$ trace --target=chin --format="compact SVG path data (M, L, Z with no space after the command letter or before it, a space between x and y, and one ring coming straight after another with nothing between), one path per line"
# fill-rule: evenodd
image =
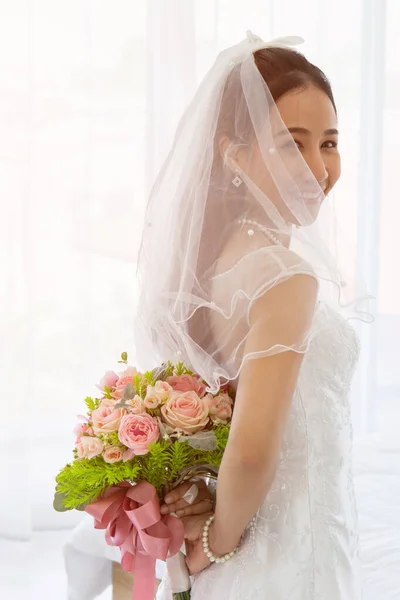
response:
M301 220L297 219L292 213L288 214L285 218L285 220L288 224L293 225L297 227L306 227L311 225L315 222L318 217L321 207L321 201L317 204L311 205L307 205L307 212L303 216Z

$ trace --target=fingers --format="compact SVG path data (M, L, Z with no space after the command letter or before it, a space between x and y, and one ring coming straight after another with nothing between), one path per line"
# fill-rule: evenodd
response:
M198 503L180 508L175 511L178 517L185 517L187 516L203 514L211 510L212 506L212 500L204 499Z
M189 481L181 484L167 494L164 499L165 503L169 505L172 504L177 503L189 489L193 484L193 483Z
M160 510L162 514L168 514L175 513L178 517L193 515L201 514L211 510L213 503L212 499L205 498L192 505L188 505L186 501L182 499L178 502L174 504L167 505L163 505Z
M168 514L175 513L179 516L198 514L211 509L213 498L204 481L197 481L195 485L199 490L194 490L197 494L189 493L194 484L190 481L182 484L172 491L167 494L165 498L165 504L161 506L161 514ZM192 505L187 502L195 495ZM197 508L200 503L201 505L201 509ZM207 505L203 504L207 500Z

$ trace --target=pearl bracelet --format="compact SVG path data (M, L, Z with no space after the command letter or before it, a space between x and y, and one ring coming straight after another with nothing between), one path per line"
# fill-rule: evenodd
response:
M237 551L238 547L234 550L220 557L215 557L211 551L209 547L209 528L214 519L214 515L212 515L207 521L204 526L203 531L203 549L206 555L209 559L211 563L215 562L216 563L224 563L231 559L235 555Z

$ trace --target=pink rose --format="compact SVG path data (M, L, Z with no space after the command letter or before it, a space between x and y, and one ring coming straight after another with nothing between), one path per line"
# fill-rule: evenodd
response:
M103 453L103 455L104 461L110 464L117 462L122 460L123 452L118 446L108 446Z
M103 449L103 444L101 440L95 437L87 436L82 436L80 442L76 445L77 455L79 459L86 458L90 459L102 453Z
M110 433L117 430L120 424L121 419L126 412L126 410L120 408L116 409L114 407L114 402L106 399L102 401L99 407L92 412L93 431L97 435Z
M105 392L105 387L112 389L115 385L119 378L119 377L115 372L111 371L107 371L96 387L98 387L101 391Z
M145 412L145 407L144 403L142 399L139 395L135 395L133 399L132 399L126 402L128 402L130 406L129 408L129 412L135 414L141 414Z
M232 409L233 401L227 393L223 393L214 397L210 394L207 394L203 399L204 404L207 406L212 421L218 420L226 424L232 416Z
M144 402L145 407L149 409L153 409L157 408L160 404L164 403L170 396L173 390L171 386L167 382L161 381L157 381L154 386L147 386L146 396Z
M186 374L179 376L171 376L166 379L167 383L172 387L174 391L180 392L184 392L193 391L200 397L204 395L206 387L202 382L200 378L196 376Z
M73 431L76 436L76 440L75 442L76 444L80 442L83 435L85 433L89 435L93 435L93 431L91 427L90 427L88 423L78 423L75 427Z
M181 394L176 393L170 397L167 401L161 408L162 415L166 423L176 429L182 431L187 434L192 434L205 428L209 420L208 413L208 409L205 405L200 397L193 391L189 391Z
M127 369L119 374L119 378L115 386L115 391L111 394L114 399L118 400L122 398L126 385L129 383L133 384L135 375L138 375L137 371L135 367L127 367Z
M141 414L128 414L123 417L120 424L118 434L120 441L137 455L142 455L147 454L149 445L157 441L158 441L160 433L158 423L156 418L152 417L146 413Z

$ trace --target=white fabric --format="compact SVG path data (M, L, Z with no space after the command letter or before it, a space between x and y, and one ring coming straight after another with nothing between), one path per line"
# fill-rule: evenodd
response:
M400 132L398 82L400 73L398 27L400 11L399 2L317 2L313 0L216 0L208 3L191 0L119 0L110 12L110 0L72 0L66 3L49 0L2 2L1 19L1 181L2 234L0 242L0 288L1 324L0 347L4 429L0 445L6 459L0 528L2 557L1 598L11 595L6 582L20 571L7 568L18 539L29 539L34 532L70 527L80 519L79 513L57 514L51 509L55 473L70 457L76 413L82 412L82 400L103 370L109 369L121 350L132 348L131 316L136 294L133 272L143 212L145 173L152 179L167 148L178 116L218 50L235 41L247 26L270 37L296 31L307 39L306 53L331 75L339 108L344 171L336 195L338 218L354 248L360 235L368 247L357 259L365 261L375 285L371 291L379 297L378 348L374 338L364 344L366 384L355 398L358 431L382 430L397 433L399 384L398 356L400 289L396 282L397 253L392 251L398 228L398 140ZM366 539L380 587L365 590L368 600L398 600L400 585L398 575L400 535L396 526L400 447L390 455L373 445L364 458L359 501L369 525ZM76 584L83 585L86 572L77 560ZM367 193L376 207L375 220L365 208ZM24 432L24 418L28 405L33 408ZM88 524L87 550L92 550L88 534L98 535ZM52 541L49 552L60 553L60 545ZM375 24L386 24L382 40ZM349 258L350 271L357 272L357 262ZM46 569L44 558L36 557L38 565ZM388 101L383 104L382 88Z
M354 329L339 316L324 304L319 303L314 319L318 324L318 335L313 339L305 356L283 437L280 464L273 484L261 509L247 531L245 539L238 554L226 564L214 565L195 577L192 589L192 600L218 600L222 598L229 600L356 600L362 599L358 544L358 528L352 469L352 430L349 399L350 386L359 353L359 341ZM167 585L162 586L156 600L171 600Z
M360 535L360 553L364 578L364 600L398 600L400 587L400 515L398 507L398 499L400 495L400 443L397 437L390 438L369 436L362 439L356 439L354 443L354 477L359 517ZM100 573L104 588L111 584L111 559L118 559L117 552L110 549L105 543L101 532L93 528L92 520L88 516L74 533L71 540L65 547L64 555L67 562L67 571L69 595L67 600L91 600L97 596L98 586L95 575ZM157 576L161 578L164 571L164 564L160 562L157 566ZM5 548L3 560L7 559ZM93 576L87 578L89 571Z
M360 536L360 555L364 571L365 595L365 600L374 600L380 598L387 600L397 600L400 596L400 512L399 508L400 488L400 442L398 437L375 436L358 440L354 447L355 485L359 516Z
M363 345L366 366L360 377L368 382L354 399L358 406L355 425L360 431L393 428L396 419L388 393L395 398L399 391L398 342L400 288L391 274L396 273L397 254L392 251L398 224L397 175L400 102L397 94L400 3L328 2L309 0L217 0L210 2L179 0L119 1L110 12L110 0L33 1L3 2L0 21L1 65L0 155L2 235L0 241L0 369L6 436L0 440L2 454L10 457L5 468L5 487L9 492L1 502L0 534L10 539L29 539L33 531L70 527L79 520L79 514L59 515L51 509L55 473L71 456L75 415L82 411L82 400L105 370L112 366L122 350L133 351L132 309L136 300L135 264L146 193L170 143L178 118L219 49L237 41L247 27L270 38L296 31L306 39L305 52L331 76L340 115L341 147L344 170L336 192L336 214L354 250L360 235L375 252L361 252L359 257L373 273L372 293L379 297L380 320L376 327L380 347L368 339ZM385 41L392 51L381 53L375 27L386 20ZM377 208L375 220L365 208L365 186ZM384 86L390 99L384 106L374 102ZM346 255L350 272L357 272L357 261ZM383 122L388 124L383 147L379 142ZM30 406L29 427L24 432L23 417ZM9 453L11 428L19 433L12 437L13 453ZM379 190L381 162L385 187ZM365 151L373 155L372 163L365 161ZM374 74L386 77L381 86ZM27 467L31 477L19 476ZM330 24L321 34L321 22ZM369 122L366 128L359 109Z
M250 329L248 321L237 322L257 299L291 277L306 273L318 279L320 298L352 318L371 320L358 306L366 296L360 272L356 282L347 272L348 260L341 264L336 249L345 247L329 199L325 195L328 177L326 168L321 182L310 168L281 116L271 87L288 72L295 89L305 85L322 87L327 96L331 93L326 76L299 53L285 46L298 38L264 42L249 32L245 40L222 51L200 85L180 122L169 154L156 180L148 203L138 262L140 289L135 326L135 342L140 368L150 368L162 361L182 359L207 382L211 392L216 393L221 383L237 378L245 360L274 354L289 348L303 353L316 331L301 322L301 309L293 302L279 328L273 326L281 316L282 301L269 293L269 304L264 304L264 318L274 333L263 337L256 352L248 355L244 348ZM339 154L335 147L323 150L326 163L339 162ZM254 235L248 235L248 220L256 224ZM216 328L226 333L216 337ZM337 126L335 114L331 126Z

